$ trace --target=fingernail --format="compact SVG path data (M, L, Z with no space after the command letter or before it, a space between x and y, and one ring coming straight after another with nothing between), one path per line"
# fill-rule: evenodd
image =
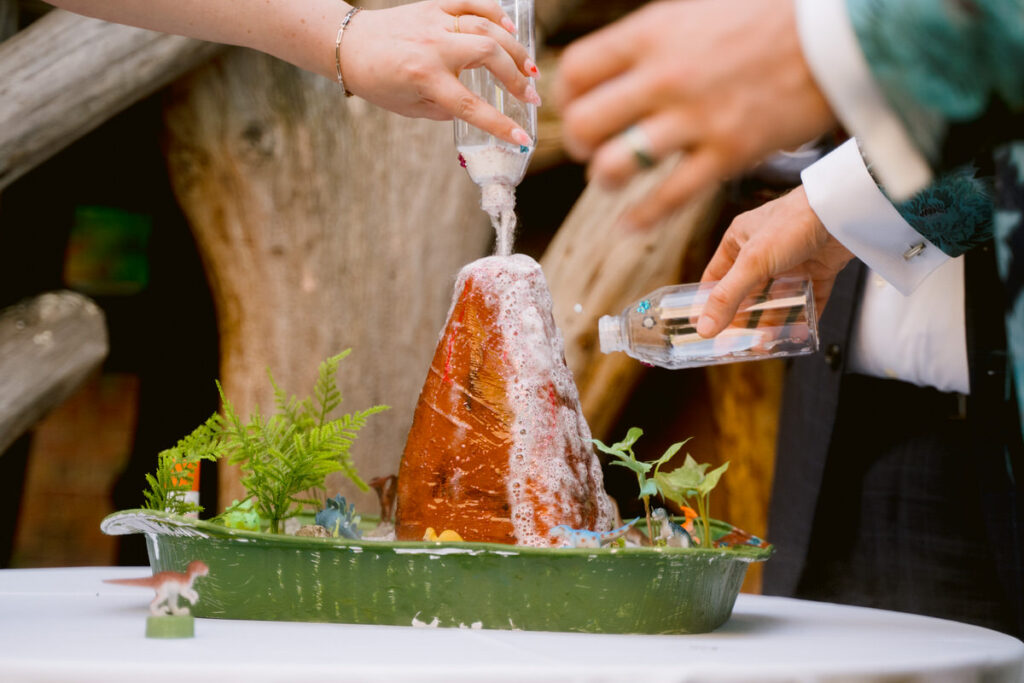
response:
M517 128L512 131L511 136L514 142L524 146L532 146L533 140L525 130Z
M708 338L713 336L712 331L716 325L714 319L705 314L701 314L697 321L696 330L699 335L703 337Z
M542 104L541 99L534 85L531 82L527 87L525 91L526 101L532 104L539 106Z
M540 74L539 70L535 62L532 59L528 58L524 61L524 65L527 71L532 74L535 78L539 78Z
M507 17L503 17L501 23L504 28L508 31L514 35L517 34L517 29L514 23Z

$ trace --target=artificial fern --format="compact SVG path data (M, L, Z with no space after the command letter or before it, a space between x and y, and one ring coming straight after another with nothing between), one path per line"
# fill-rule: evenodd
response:
M340 471L364 491L369 488L359 476L351 459L350 449L369 416L389 408L380 405L332 419L328 416L341 404L342 398L336 383L338 365L351 351L347 350L321 363L312 396L301 400L282 391L268 370L268 376L274 389L276 414L266 418L256 412L246 424L240 418L218 384L224 411L223 430L229 461L240 466L242 473L241 483L255 500L260 517L270 520L270 532L278 533L282 521L299 514L304 506L319 507L319 500L302 496L311 489L322 488L327 474Z
M145 476L150 488L144 492L145 500L144 508L170 512L182 515L202 512L203 508L197 504L185 500L185 493L191 489L195 466L202 460L215 461L220 457L222 445L221 430L221 419L218 414L214 414L187 436L178 441L177 445L158 454L158 465L155 475L147 473Z

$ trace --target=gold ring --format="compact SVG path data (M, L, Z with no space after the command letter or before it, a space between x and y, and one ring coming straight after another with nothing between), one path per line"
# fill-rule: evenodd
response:
M454 32L456 33L460 33L460 28L459 21L460 15L455 15L454 20Z
M644 169L653 167L655 164L655 159L651 150L650 140L644 130L637 125L633 125L622 134L622 138L632 152L635 160L638 167Z

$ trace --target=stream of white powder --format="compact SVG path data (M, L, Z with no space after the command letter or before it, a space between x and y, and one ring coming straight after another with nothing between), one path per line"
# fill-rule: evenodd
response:
M529 151L517 150L501 144L462 146L459 151L470 177L481 187L481 206L490 217L496 234L495 256L509 256L513 253L514 237L517 222L515 214L515 187L523 176L530 157Z
M514 234L517 222L514 210L511 208L491 215L491 221L496 233L496 243L495 256L510 256L512 252L514 240Z

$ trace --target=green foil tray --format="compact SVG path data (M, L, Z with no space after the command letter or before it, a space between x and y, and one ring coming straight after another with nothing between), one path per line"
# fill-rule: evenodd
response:
M127 510L105 517L100 528L109 535L145 533L152 571L182 571L191 560L206 561L211 573L195 582L200 599L192 609L194 616L212 618L402 625L606 633L678 634L710 632L729 619L749 562L767 560L773 549L747 546L714 549L694 548L538 548L486 543L401 542L298 537L232 529L218 524L145 510ZM716 537L732 528L715 521Z

